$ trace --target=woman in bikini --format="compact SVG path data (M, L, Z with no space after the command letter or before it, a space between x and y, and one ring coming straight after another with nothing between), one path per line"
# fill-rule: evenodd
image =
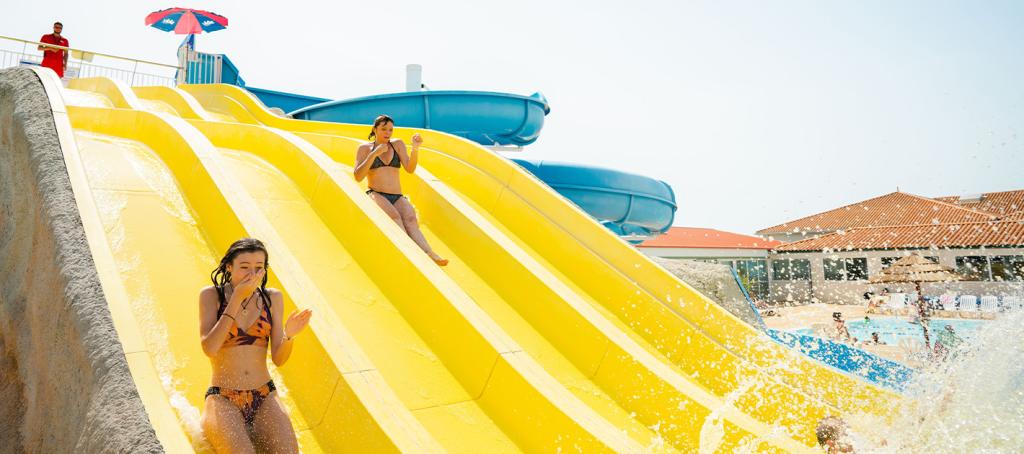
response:
M407 234L431 259L441 266L447 265L448 261L434 252L421 232L413 205L401 192L399 168L404 168L406 172L413 173L417 167L419 147L423 141L419 134L413 134L411 151L407 153L406 146L400 139L391 140L394 124L393 119L386 115L380 115L375 119L369 138L373 141L358 147L354 172L356 182L368 178L368 188L366 192Z
M259 239L245 238L233 243L211 276L214 285L200 291L200 332L203 351L210 358L212 369L211 387L206 392L201 425L208 440L219 453L255 453L257 448L262 452L298 453L298 448L295 434L289 418L278 397L266 363L268 345L274 365L282 366L291 354L295 337L307 326L312 313L308 309L294 312L285 320L283 316L283 295L278 289L266 288L268 260L267 250Z

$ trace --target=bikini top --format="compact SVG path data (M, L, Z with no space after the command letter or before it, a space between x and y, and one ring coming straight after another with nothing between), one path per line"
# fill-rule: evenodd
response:
M223 348L235 347L245 345L267 346L269 342L272 325L272 318L269 309L270 303L270 299L261 289L257 289L263 302L263 306L259 317L248 329L244 330L235 322L232 325L222 347ZM220 299L220 303L217 314L219 318L223 313L227 304L222 288L218 288L218 292Z
M393 153L392 158L389 163L385 164L381 159L379 155L376 157L371 165L370 169L375 169L381 167L387 166L397 168L401 168L401 162L399 157L392 143L388 143Z

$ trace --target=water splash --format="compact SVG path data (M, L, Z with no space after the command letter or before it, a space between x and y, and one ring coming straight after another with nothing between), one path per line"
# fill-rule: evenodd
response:
M897 408L892 421L882 421L863 415L849 417L853 441L865 452L1021 452L1024 448L1024 390L1024 343L1019 328L1024 325L1024 311L1006 315L983 328L970 343L965 343L952 352L951 359L923 370L908 387L909 398Z
M699 454L708 454L716 452L722 444L725 435L723 419L718 408L707 416L701 428L699 438Z
M167 373L161 373L160 376L162 384L168 394L169 402L176 412L183 427L191 440L194 449L200 452L209 452L213 450L206 438L201 426L201 416L200 409L192 405L188 400L184 393L176 387L172 376Z

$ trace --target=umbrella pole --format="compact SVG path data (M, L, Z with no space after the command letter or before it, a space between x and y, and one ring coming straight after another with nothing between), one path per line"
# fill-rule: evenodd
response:
M919 322L922 327L926 345L926 348L931 349L930 342L930 333L929 333L927 313L923 295L922 293L920 280L915 282L917 297L918 295L917 307L919 318Z

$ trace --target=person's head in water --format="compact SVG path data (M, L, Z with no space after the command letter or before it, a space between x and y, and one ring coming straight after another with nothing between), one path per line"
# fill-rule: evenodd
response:
M53 24L53 34L56 36L60 36L63 27L62 23L58 21Z
M243 238L232 243L218 265L211 274L211 279L214 285L221 291L227 283L235 287L250 274L254 274L269 267L269 255L264 245L260 240L253 238ZM266 290L267 276L265 273L259 287L264 291Z
M390 116L381 114L374 121L373 126L368 138L371 140L381 139L379 141L383 143L389 141L393 133L394 120Z
M853 452L852 447L845 442L847 435L847 427L845 422L838 417L828 416L820 421L815 431L818 443L828 453Z

